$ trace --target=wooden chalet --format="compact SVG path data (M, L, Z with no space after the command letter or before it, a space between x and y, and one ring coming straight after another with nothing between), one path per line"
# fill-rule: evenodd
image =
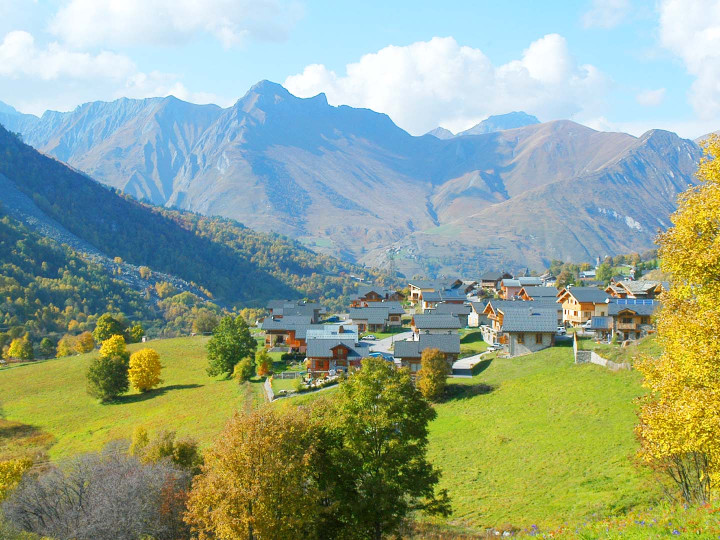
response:
M614 298L647 299L655 299L664 291L668 289L669 285L665 282L646 280L624 280L620 281L612 281L604 291Z
M489 292L493 292L499 289L500 284L503 279L511 279L512 275L506 272L486 272L480 277L479 284L480 288Z
M517 356L532 353L554 345L557 328L557 310L554 305L547 303L516 301L490 301L486 307L485 313L491 322L489 326L483 327L483 336L486 342L497 345L501 345L510 356Z
M412 330L415 335L440 334L457 334L461 327L460 322L458 317L450 314L415 314L411 322L411 326Z
M460 351L460 335L456 333L454 334L421 334L417 340L399 341L395 342L393 355L401 367L409 369L413 377L420 370L422 353L425 349L437 349L444 355L445 359L450 367L458 358Z
M610 297L606 292L600 289L591 287L574 287L562 289L557 295L557 302L562 305L563 313L563 324L574 326L579 326L584 324L589 320L596 316L607 316L608 310L608 301Z
M542 285L542 280L538 277L523 276L515 279L502 279L500 286L500 297L503 299L510 300L518 296L523 287L532 286L534 287Z
M608 341L616 337L622 341L639 339L655 331L653 315L660 306L658 300L649 299L612 299L608 304L608 315L604 317L593 317L590 328L594 331L597 338Z
M353 324L357 325L360 332L383 332L389 327L397 327L402 325L402 315L406 312L399 302L392 302L377 302L368 307L351 308L349 311L349 318Z
M402 295L399 291L379 287L369 286L361 286L358 290L357 295L351 299L350 307L368 307L376 303L389 301L400 302L404 299Z

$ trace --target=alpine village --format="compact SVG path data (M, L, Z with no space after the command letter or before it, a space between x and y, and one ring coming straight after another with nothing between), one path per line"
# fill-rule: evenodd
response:
M720 1L716 0L585 0L576 3L492 2L331 4L309 0L196 0L0 2L0 456L0 540L178 540L605 539L720 538L720 136Z

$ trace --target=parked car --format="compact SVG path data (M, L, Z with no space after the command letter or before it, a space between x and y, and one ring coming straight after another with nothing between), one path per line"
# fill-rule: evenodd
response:
M363 339L371 341L373 341L377 339L374 335L368 335L363 338Z
M589 319L583 326L584 329L590 329L592 324L592 319Z
M558 326L556 332L557 335L566 335L567 333L566 328L563 326Z

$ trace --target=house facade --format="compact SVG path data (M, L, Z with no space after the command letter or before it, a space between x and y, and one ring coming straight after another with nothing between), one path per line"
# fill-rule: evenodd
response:
M506 300L510 300L518 296L522 288L531 286L533 287L542 286L542 280L538 277L519 277L515 279L503 279L500 285L500 297Z
M349 311L349 317L352 323L357 325L360 333L367 332L383 332L389 327L397 327L402 325L402 315L406 312L399 302L382 302L380 303L374 303L369 307L351 308Z
M409 369L411 375L415 376L421 367L421 362L422 352L427 349L438 349L443 355L450 368L458 358L460 351L460 338L459 334L421 334L417 340L401 341L395 342L393 355L401 367Z
M376 303L390 301L397 302L401 302L403 298L402 294L398 291L379 287L365 286L360 286L358 292L351 300L350 307L368 307Z
M501 345L510 356L517 356L532 353L554 345L557 326L557 311L554 305L520 301L490 301L486 307L485 314L490 318L490 325L483 327L483 336L485 341L493 345Z
M562 289L557 295L557 302L562 305L563 313L563 324L575 327L583 325L592 318L596 316L600 317L607 316L608 310L607 303L610 297L605 291L596 288L588 287L574 287Z
M421 335L434 334L457 334L461 326L458 317L448 314L415 314L411 322L411 327L413 332L416 337Z

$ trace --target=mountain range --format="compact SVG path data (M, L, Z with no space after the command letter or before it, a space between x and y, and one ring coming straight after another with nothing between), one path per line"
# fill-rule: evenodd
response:
M701 152L696 143L666 131L652 130L639 137L621 133L599 132L567 120L539 123L535 117L519 112L493 117L458 135L438 130L420 137L412 136L394 124L388 116L366 109L329 105L323 93L308 99L296 98L280 85L262 80L231 107L189 104L173 97L88 103L66 113L48 111L39 118L21 114L9 107L0 108L0 121L37 149L67 163L103 183L152 204L233 218L258 231L277 231L295 238L310 248L355 262L391 267L408 275L466 273L492 268L544 268L550 259L593 260L598 256L650 249L657 230L667 227L677 194L692 184Z

